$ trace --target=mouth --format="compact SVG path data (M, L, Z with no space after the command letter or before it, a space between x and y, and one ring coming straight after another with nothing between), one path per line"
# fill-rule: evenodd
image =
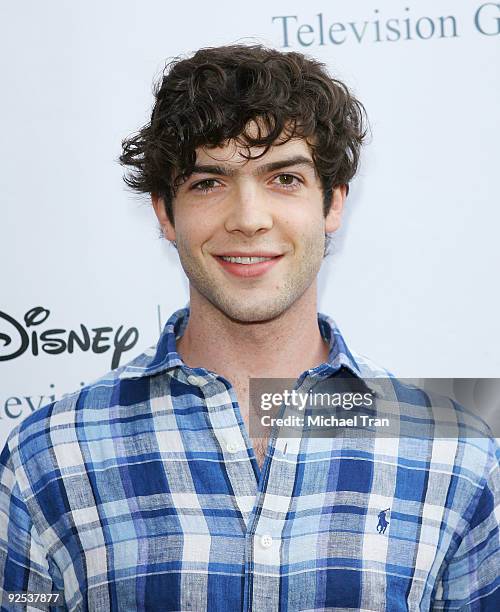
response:
M227 254L214 256L224 270L234 276L245 277L254 277L263 275L277 263L284 255L280 255L263 253L247 254L241 254Z

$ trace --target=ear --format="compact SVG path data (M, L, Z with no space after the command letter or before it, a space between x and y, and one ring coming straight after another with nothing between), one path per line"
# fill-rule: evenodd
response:
M331 205L330 209L325 219L325 232L330 233L335 232L340 226L345 201L347 194L347 185L341 185L333 189Z
M171 242L175 242L175 230L173 226L170 221L166 212L165 204L163 198L155 194L151 194L151 199L154 210L162 230L164 237Z

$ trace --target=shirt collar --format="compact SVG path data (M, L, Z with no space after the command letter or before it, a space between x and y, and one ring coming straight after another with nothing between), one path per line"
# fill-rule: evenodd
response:
M188 368L176 350L176 341L183 335L189 319L189 306L173 313L167 322L156 346L143 353L123 368L119 376L122 379L146 377L178 368L189 370L189 374L207 375L207 370ZM308 371L311 375L322 376L337 372L342 366L359 378L370 377L371 372L358 362L348 348L344 339L334 320L325 314L318 313L318 323L322 337L328 344L330 348L327 362Z

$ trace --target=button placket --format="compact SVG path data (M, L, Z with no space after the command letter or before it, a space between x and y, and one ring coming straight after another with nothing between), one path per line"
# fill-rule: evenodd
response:
M234 454L238 452L239 448L237 443L232 441L228 442L227 441L226 448L227 452L231 453L229 454Z
M248 522L254 504L257 491L256 480L251 461L246 452L246 444L240 428L236 414L232 407L233 401L229 390L221 380L217 379L200 388L204 395L213 434L217 441L225 459L223 470L227 473L236 504L240 511L246 527Z
M245 594L245 610L258 609L279 609L279 580L281 564L282 535L286 526L286 517L293 494L297 465L297 460L302 447L303 439L302 430L294 437L278 437L273 441L276 451L273 455L272 462L267 465L267 473L263 474L264 480L261 484L261 508L250 528L254 533L251 554L247 554L247 568L246 572L248 580L247 590ZM306 394L315 381L306 376L297 389ZM286 407L281 416L294 413L293 407ZM251 563L254 569L250 570Z

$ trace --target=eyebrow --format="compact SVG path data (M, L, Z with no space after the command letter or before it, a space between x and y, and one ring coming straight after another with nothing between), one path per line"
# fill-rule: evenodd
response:
M316 168L314 162L310 158L300 155L267 163L260 166L256 169L255 174L258 176L274 171L295 166L306 166L310 168L316 173ZM195 164L191 174L212 174L222 176L232 177L238 174L240 171L232 167L222 165L202 164Z

